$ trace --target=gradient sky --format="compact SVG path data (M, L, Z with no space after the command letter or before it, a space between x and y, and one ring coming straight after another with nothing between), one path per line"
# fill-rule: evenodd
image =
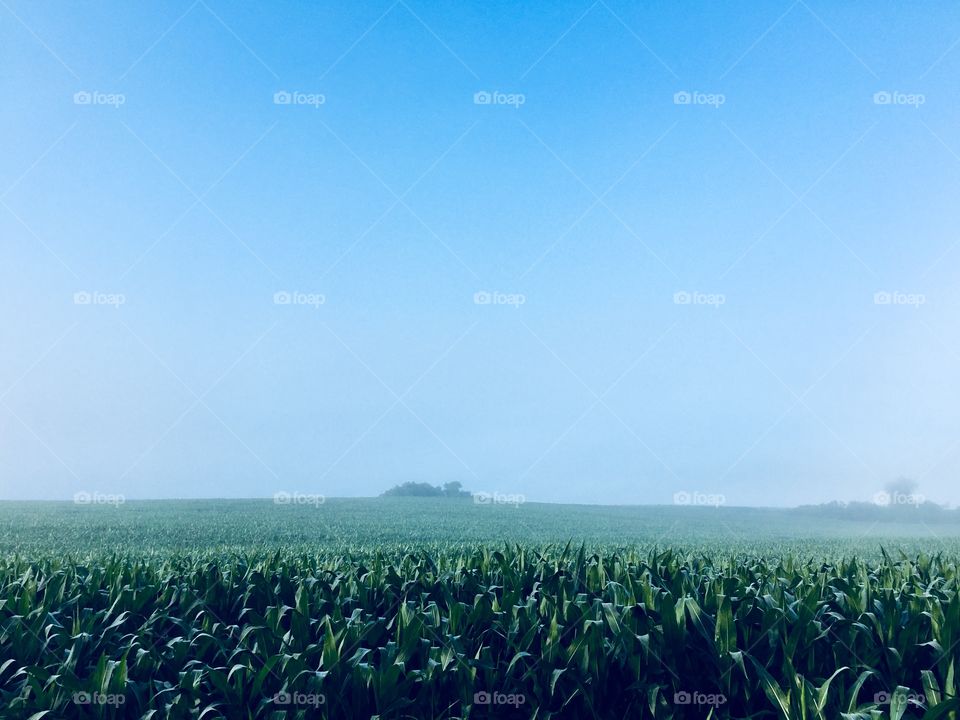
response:
M335 496L376 494L397 482L459 480L473 490L523 493L530 500L611 503L670 503L675 492L722 493L730 505L772 505L868 498L894 476L911 475L932 500L960 503L960 336L960 236L960 7L954 3L794 2L698 4L597 2L516 3L266 3L242 7L219 0L143 3L1 0L0 5L0 314L0 498L71 498L75 492L124 493L128 498L268 496L282 489ZM523 95L523 105L474 104L481 91ZM324 104L274 104L278 91L323 95ZM275 304L277 292L322 295L324 304ZM675 104L677 92L722 95L722 104ZM523 304L476 304L477 292L522 296Z

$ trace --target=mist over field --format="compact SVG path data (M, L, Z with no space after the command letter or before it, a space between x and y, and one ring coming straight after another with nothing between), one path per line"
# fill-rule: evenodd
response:
M7 499L70 499L79 491L137 498L260 497L295 490L332 497L377 495L397 483L459 481L473 491L514 493L545 502L621 504L671 503L676 492L722 494L731 506L777 506L869 499L904 475L931 501L956 504L960 433L956 278L960 127L956 79L960 14L952 7L738 3L693 11L628 3L558 4L519 11L509 6L384 3L237 8L207 0L142 6L10 2L0 9L4 100L0 129L11 140L1 158L0 496Z

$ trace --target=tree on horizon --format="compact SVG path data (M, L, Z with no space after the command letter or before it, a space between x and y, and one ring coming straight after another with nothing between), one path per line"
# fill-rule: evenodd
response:
M381 493L381 497L446 497L451 498L470 497L471 493L463 489L461 481L449 481L440 486L435 486L425 482L408 481L391 488Z

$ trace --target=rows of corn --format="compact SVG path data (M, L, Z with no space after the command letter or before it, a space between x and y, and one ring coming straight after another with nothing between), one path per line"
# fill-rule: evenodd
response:
M350 555L288 553L70 559L0 559L0 717L9 718L534 718L767 718L785 720L856 718L957 718L956 671L960 654L960 602L957 561L940 555L823 562L793 558L738 557L721 560L671 551L596 553L577 547L485 547Z

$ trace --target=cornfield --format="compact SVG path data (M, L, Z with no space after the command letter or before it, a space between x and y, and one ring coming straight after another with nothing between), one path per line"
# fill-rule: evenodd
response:
M117 554L25 559L12 554L0 561L0 707L5 718L544 718L767 718L784 720L854 718L957 718L956 669L960 646L960 600L956 559L940 553L823 560L743 554L725 557L677 550L588 549L585 545L484 544L467 547L451 542L447 549L273 551Z

